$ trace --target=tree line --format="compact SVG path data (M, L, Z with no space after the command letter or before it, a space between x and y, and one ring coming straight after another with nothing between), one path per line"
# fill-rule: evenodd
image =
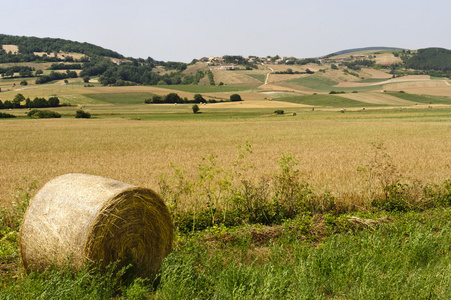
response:
M114 51L103 48L102 47L87 43L83 43L57 38L42 38L34 37L16 36L0 34L0 45L6 45L10 44L18 46L20 55L34 54L32 52L45 52L49 55L52 53L61 51L66 52L71 52L84 54L88 56L104 56L116 58L124 58L122 55Z
M60 106L60 101L58 97L51 97L48 99L36 97L32 100L30 98L26 98L20 93L14 97L13 101L5 100L3 103L0 99L0 109L4 109L27 108L39 108L56 107ZM25 101L24 105L20 104Z
M15 73L19 73L20 77L32 77L33 75L33 71L35 71L35 69L31 67L27 66L11 66L13 67L1 68L0 66L0 75L3 77L13 77Z
M182 98L176 93L170 93L164 96L154 95L148 99L144 100L144 103L149 104L191 104L210 103L225 102L225 100L218 101L213 99L205 100L201 94L195 94L193 100L189 100L188 98ZM242 101L242 97L238 94L231 94L229 101L233 102L236 101Z
M440 48L427 48L425 49L420 49L415 53L409 55L408 53L401 53L400 56L404 63L406 68L428 71L430 70L441 71L449 74L451 70L451 51L446 49Z

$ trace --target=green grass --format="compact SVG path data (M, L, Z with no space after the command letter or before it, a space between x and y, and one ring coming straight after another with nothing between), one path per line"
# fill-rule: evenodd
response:
M267 76L264 74L245 74L248 76L258 80L262 82L262 83L265 82Z
M362 92L380 89L380 85L376 85L359 87L335 87L339 82L329 79L320 75L315 74L310 76L295 79L287 81L280 85L295 88L298 86L301 86L316 91L345 91L347 92L358 91ZM380 82L385 80L377 79L369 79L361 81L355 81L358 82Z
M285 223L277 234L270 234L267 228L254 228L244 227L235 231L221 228L187 238L165 261L162 272L161 282L156 291L156 296L166 299L336 299L448 299L451 295L451 253L449 249L451 224L447 218L451 213L448 209L420 214L415 213L369 216L373 219L381 217L394 221L381 222L371 227L363 225L354 226L348 221L351 215L337 217L332 215L325 216L324 232L330 232L324 236L312 234L313 223L319 224L306 217Z
M161 88L165 88L167 89L195 93L212 93L231 92L249 91L251 88L247 87L227 86L223 86L201 85L159 85L155 87Z
M317 95L295 96L284 97L275 99L273 100L277 101L281 101L302 104L319 106L343 108L344 107L359 107L366 106L364 107L378 106L382 106L380 105L370 104L342 97L335 95L326 95L321 94Z
M388 93L388 94L402 99L425 104L451 104L451 98L443 96L420 95L415 94L401 93Z
M13 78L4 78L0 79L0 82L15 82L25 80L30 83L35 81L38 77L15 77Z
M291 83L313 89L318 90L328 90L333 89L334 84L335 85L339 83L319 75L313 75L309 76L290 80L286 82Z
M366 79L364 79L357 82L361 83L377 83L386 81L391 78L368 78Z
M133 92L131 93L103 93L85 94L84 96L94 100L106 103L115 104L139 104L144 103L144 100L150 98L155 94L146 92Z

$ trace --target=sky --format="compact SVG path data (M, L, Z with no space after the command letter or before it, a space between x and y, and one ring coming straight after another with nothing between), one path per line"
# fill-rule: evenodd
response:
M378 46L414 49L433 47L451 48L451 23L449 16L451 9L451 0L381 0L377 1L357 0L258 0L161 0L130 0L126 1L110 0L79 0L75 1L33 0L0 0L1 21L0 33L12 35L59 38L90 43L115 51L127 57L142 58L152 57L157 60L189 62L204 57L229 55L290 56L301 58L317 57L347 49Z

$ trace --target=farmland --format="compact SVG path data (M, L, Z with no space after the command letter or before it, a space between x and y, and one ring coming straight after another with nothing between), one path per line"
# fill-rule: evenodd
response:
M2 110L18 118L0 120L0 197L2 226L0 230L0 298L9 295L23 296L24 290L38 298L53 283L75 298L81 294L107 298L117 296L116 284L122 284L122 297L137 292L159 298L387 298L448 298L451 293L449 265L451 259L449 221L451 197L451 87L448 79L420 75L392 78L387 70L362 69L357 77L323 64L325 71L312 74L270 74L269 84L263 85L269 69L260 66L253 70L213 70L215 81L224 85L174 85L102 86L92 77L88 85L78 78L38 85L31 81L25 86L19 85L23 78L0 79L0 100L12 100L19 92L26 98L57 96L66 106L50 108L63 116L58 119L29 119L25 108ZM135 280L133 284L94 277L87 269L76 274L55 270L41 276L25 276L21 269L17 251L18 230L24 209L34 193L52 178L68 173L83 173L97 175L153 189L163 196L171 212L177 229L174 251L165 261L158 286L143 280ZM144 100L171 93L190 100L200 93L208 103L199 105L200 113L193 114L192 104L145 104ZM387 52L379 57L381 63L400 61ZM76 110L90 112L91 119L75 119ZM193 74L204 68L206 64L200 63L186 69ZM231 94L239 94L244 101L229 102ZM304 71L309 66L293 66L294 71ZM288 66L273 66L276 71L284 71Z

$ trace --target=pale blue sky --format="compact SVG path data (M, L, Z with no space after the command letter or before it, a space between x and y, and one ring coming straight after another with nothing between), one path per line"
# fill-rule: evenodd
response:
M296 0L261 1L239 0L220 1L194 0L187 1L177 0L151 1L137 0L120 1L114 0L89 0L74 1L34 0L10 1L0 0L1 22L0 33L15 35L60 38L91 43L116 51L126 56L147 58L149 56L157 60L190 62L193 58L228 55L273 55L304 57L315 57L350 48L385 46L413 49L432 47L440 47L451 49L451 1L447 0L383 0L377 1L355 0Z

